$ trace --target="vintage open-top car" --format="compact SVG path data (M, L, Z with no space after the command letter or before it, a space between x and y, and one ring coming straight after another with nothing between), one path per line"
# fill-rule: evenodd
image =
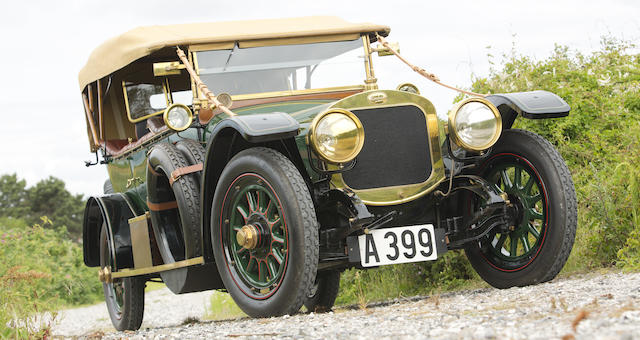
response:
M390 32L388 26L349 23L331 16L290 19L140 27L105 42L93 52L79 76L91 151L96 153L96 163L106 164L109 176L102 196L88 198L83 227L84 263L98 269L111 319L118 330L139 328L143 318L145 281L161 280L176 294L215 289L227 290L241 309L252 317L264 317L296 313L304 304L309 311L329 310L337 297L341 271L352 267L365 268L398 263L436 260L450 249L463 249L480 277L497 288L528 285L551 280L561 270L572 248L576 226L576 198L571 176L562 158L550 143L534 133L511 128L516 118L539 119L567 116L570 108L560 97L546 91L472 96L454 105L446 121L439 119L433 105L410 83L399 84L397 90L378 90L373 61L380 56L400 57L396 48L383 40Z

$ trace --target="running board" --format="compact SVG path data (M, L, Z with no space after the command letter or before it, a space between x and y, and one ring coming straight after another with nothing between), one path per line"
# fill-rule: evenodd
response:
M204 263L204 259L201 255L200 257L193 258L172 263L136 269L123 269L112 273L109 267L105 267L99 270L99 277L100 281L110 283L113 279L126 277L137 276L160 272L196 265Z

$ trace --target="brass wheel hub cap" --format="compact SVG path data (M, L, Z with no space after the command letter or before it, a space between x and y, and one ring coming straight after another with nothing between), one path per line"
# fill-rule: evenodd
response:
M258 243L259 239L259 232L255 225L248 224L250 225L245 225L238 231L236 235L236 239L239 245L247 249L255 249Z

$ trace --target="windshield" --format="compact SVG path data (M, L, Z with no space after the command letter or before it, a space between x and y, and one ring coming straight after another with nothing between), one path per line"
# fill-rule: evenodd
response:
M196 52L197 65L201 79L214 93L224 92L234 95L281 91L288 91L362 84L365 77L363 58L363 44L361 39L351 41L331 42L296 45L286 45L244 48L240 48L236 45L233 50L220 50Z

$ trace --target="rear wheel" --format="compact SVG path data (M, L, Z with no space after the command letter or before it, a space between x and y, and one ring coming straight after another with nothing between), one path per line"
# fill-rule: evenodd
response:
M571 251L575 236L577 219L576 195L570 173L563 159L551 144L542 137L531 132L513 129L504 131L501 138L486 161L480 166L479 174L508 195L510 203L514 205L516 212L515 220L507 232L494 231L478 242L470 244L466 249L466 254L474 268L482 278L494 287L505 288L534 284L551 280L557 275L564 265Z
M340 271L326 271L318 273L314 284L305 301L304 305L309 312L325 312L330 311L333 306L338 295L340 283Z
M145 280L137 277L116 278L110 283L103 282L103 290L108 311L113 325L118 331L129 330L138 330L142 323L144 312L144 296ZM107 236L106 225L103 224L100 241L100 262L101 268L107 267L113 268L114 263L113 259L114 255L110 240Z
M318 260L318 230L314 207L306 184L295 166L284 156L275 150L264 148L253 148L238 153L225 167L217 186L212 207L211 238L215 261L225 286L240 308L251 317L268 317L295 313L299 310L308 294L315 278Z

